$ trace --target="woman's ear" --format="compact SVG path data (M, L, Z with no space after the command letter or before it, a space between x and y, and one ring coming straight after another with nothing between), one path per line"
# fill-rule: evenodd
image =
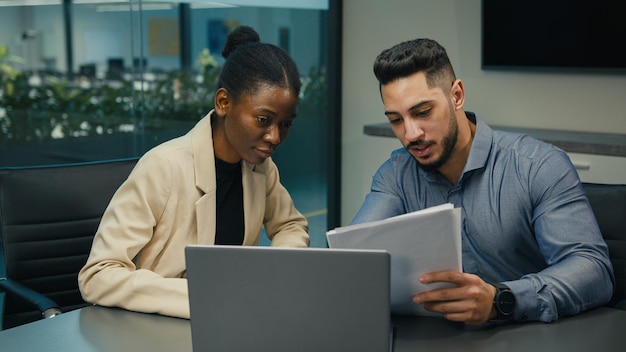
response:
M228 93L225 88L219 88L215 94L214 104L214 108L218 116L218 117L222 117L226 116L230 107L232 102L230 97Z

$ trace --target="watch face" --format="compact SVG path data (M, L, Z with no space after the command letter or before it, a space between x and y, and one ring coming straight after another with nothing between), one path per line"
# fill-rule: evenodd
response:
M506 316L510 315L514 312L515 306L515 297L511 291L503 290L498 292L496 300L496 307L501 314Z

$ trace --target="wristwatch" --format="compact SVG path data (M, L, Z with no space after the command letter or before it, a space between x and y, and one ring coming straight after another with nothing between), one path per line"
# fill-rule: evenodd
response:
M515 296L508 286L504 284L500 283L496 283L492 285L496 288L496 292L493 303L496 310L497 314L496 320L509 320L513 318L515 313L516 301Z

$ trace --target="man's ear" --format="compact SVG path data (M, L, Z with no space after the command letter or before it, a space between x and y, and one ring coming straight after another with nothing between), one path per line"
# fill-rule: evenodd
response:
M220 88L215 92L214 107L218 117L222 117L226 116L231 107L232 101L230 96L225 88Z
M451 98L453 105L455 108L455 110L459 110L463 107L465 95L464 94L464 86L462 81L461 80L457 80L453 83L451 91Z

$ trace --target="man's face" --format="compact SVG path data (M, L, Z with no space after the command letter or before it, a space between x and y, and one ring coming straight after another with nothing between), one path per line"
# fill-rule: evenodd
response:
M388 118L394 134L422 167L429 170L435 170L446 164L454 151L457 142L458 128L449 90L444 91L439 87L428 87L424 73L421 72L402 78L382 86L381 93L385 110L385 114Z

